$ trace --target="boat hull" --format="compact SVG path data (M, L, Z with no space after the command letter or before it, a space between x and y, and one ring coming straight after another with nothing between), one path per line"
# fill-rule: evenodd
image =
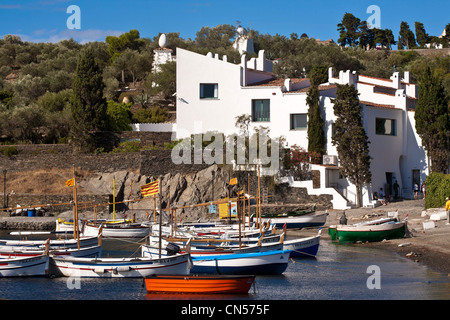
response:
M75 248L67 249L57 249L49 251L49 255L56 256L61 256L84 257L92 257L92 258L101 256L101 246L93 246L91 247L83 247L79 249ZM5 250L0 247L0 258L9 258L13 257L17 258L24 257L33 257L38 256L44 254L45 249L41 249L22 247L11 248L10 250Z
M290 257L315 257L318 251L320 243L320 237L318 234L317 236L304 238L300 239L285 240L283 248L285 250L291 250Z
M332 240L337 240L341 242L348 242L365 241L372 242L381 241L387 239L392 239L405 237L406 227L404 222L398 222L396 223L388 223L377 225L349 226L330 226L329 231Z
M149 235L150 231L149 227L138 225L140 226L132 226L126 227L128 226L114 225L103 225L102 234L103 238L141 238L145 237ZM93 236L98 234L100 227L98 226L84 225L83 235L88 236Z
M220 255L208 257L203 256L192 258L193 266L191 273L221 274L246 275L244 274L267 275L281 274L287 269L290 251L280 250L275 251L238 254Z
M270 251L279 250L283 250L283 243L268 243L270 244L257 245L253 245L241 248L237 247L192 247L190 251L191 256L194 257L208 256L229 254L242 253L249 253ZM152 245L141 245L141 252L143 257L154 257L159 255L159 247L156 243ZM162 248L161 253L162 256L168 256L167 250L164 248Z
M32 247L41 249L44 248L46 240L0 240L0 250L12 248L17 247ZM49 243L50 249L75 248L79 247L76 239L67 239L65 240L50 240ZM98 235L90 237L81 237L79 242L81 247L89 247L98 245L99 239Z
M0 259L0 277L13 277L36 276L46 276L49 264L49 259L48 255L40 255L33 257L25 257L6 259Z
M172 275L158 275L154 276L145 277L145 281L146 288L149 293L159 292L166 293L188 293L211 294L244 294L248 292L254 282L255 276L253 275L222 275L218 276L214 275L192 275L188 276Z
M190 257L188 253L159 259L145 258L102 258L98 259L80 258L71 258L51 257L49 273L56 275L71 277L116 278L137 278L144 277L155 274L189 274Z
M327 212L322 214L308 215L300 216L296 216L278 217L265 220L270 221L271 225L275 225L277 229L282 229L285 225L287 229L299 229L311 227L319 227L323 226L326 222L327 216Z

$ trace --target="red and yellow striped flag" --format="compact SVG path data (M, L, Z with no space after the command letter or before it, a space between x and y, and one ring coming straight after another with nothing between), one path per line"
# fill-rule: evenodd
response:
M145 185L141 186L141 193L143 197L152 196L150 195L158 194L159 192L159 180L157 180L155 181Z
M73 177L72 179L66 180L65 184L66 186L67 187L74 186L75 180Z

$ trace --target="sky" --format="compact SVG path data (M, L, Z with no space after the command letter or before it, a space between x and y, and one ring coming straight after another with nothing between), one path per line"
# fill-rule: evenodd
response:
M128 0L25 0L21 1L0 0L0 37L10 34L19 35L23 41L38 42L56 42L71 38L81 43L93 41L104 41L107 35L119 35L133 29L139 30L141 37L152 38L160 33L179 32L181 37L195 39L196 33L204 26L214 27L221 24L236 25L237 21L245 28L252 28L262 34L279 34L288 37L293 33L300 35L305 33L310 37L323 40L332 39L336 42L339 36L337 25L347 11L362 20L368 20L374 17L375 11L366 11L372 5L379 7L379 19L371 20L383 29L391 29L397 40L400 23L405 20L413 31L415 21L422 22L428 34L439 36L450 21L450 0L398 0L320 0L312 1L298 0L294 1L254 0ZM80 10L79 15L67 8L75 4ZM76 21L80 22L79 29L73 29Z

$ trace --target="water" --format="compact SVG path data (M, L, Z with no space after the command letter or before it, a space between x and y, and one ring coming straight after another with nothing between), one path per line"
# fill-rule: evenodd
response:
M75 288L68 278L0 278L0 299L17 300L161 300L176 299L259 300L450 300L450 277L433 271L426 267L389 251L359 246L337 244L322 240L317 258L296 258L291 260L284 274L277 276L257 276L255 285L247 295L174 295L147 294L142 279L81 279L79 288ZM127 256L140 254L138 243L123 240L103 239L103 256ZM369 278L373 278L372 272L368 273L367 268L373 265L379 268L380 289L369 289L367 283ZM0 238L5 238L7 233L0 230ZM369 284L376 283L370 280Z

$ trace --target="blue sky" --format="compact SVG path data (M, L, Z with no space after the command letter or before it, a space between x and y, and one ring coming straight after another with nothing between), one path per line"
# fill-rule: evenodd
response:
M235 24L240 20L242 27L250 27L264 34L279 34L287 36L294 32L323 40L331 38L336 41L338 37L337 26L346 12L350 12L362 20L368 20L372 13L367 13L367 9L371 4L380 7L381 28L390 28L397 39L401 21L407 21L414 32L414 21L421 21L430 35L440 35L446 24L450 22L450 0L410 0L406 1L384 0L339 0L296 1L286 0L277 1L271 0L227 0L134 0L128 1L108 0L26 0L20 1L0 0L0 37L9 34L19 35L24 41L43 42L55 42L72 37L78 42L103 41L107 35L119 35L132 29L138 29L142 37L152 38L160 33L179 32L181 37L195 39L195 33L203 26L216 26L220 24ZM66 21L72 15L66 12L69 5L77 5L81 11L81 29L68 30Z

